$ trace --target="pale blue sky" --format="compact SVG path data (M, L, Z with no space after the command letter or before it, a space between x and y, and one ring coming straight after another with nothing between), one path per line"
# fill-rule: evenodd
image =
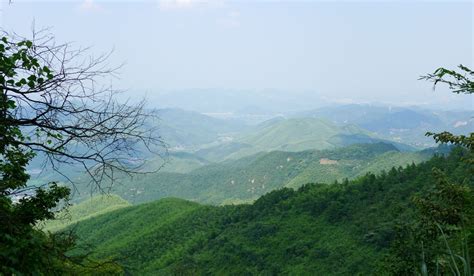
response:
M320 94L338 101L378 101L402 104L425 103L473 108L472 97L452 97L440 90L433 93L431 84L416 80L419 76L441 66L453 67L461 63L473 66L473 3L469 1L369 1L227 1L223 0L132 1L15 1L10 6L3 0L1 23L5 30L27 35L34 18L36 27L51 27L59 41L74 41L77 45L94 46L92 51L99 53L115 48L111 62L126 64L121 71L121 77L114 85L129 89L134 93L145 91L150 94L172 89L205 88L247 90L278 89L282 94L303 90Z

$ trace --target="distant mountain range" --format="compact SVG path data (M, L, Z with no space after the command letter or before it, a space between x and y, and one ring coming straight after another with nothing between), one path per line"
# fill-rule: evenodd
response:
M236 159L260 152L269 152L274 150L293 152L314 149L318 150L327 149L332 149L358 143L373 143L382 142L391 143L401 150L406 151L414 151L412 147L395 142L378 138L376 135L353 124L340 125L324 119L308 118L290 118L288 119L279 117L262 123L249 129L245 132L227 141L204 146L203 148L195 152L196 155L211 161L221 161L227 159Z
M474 115L472 111L440 111L428 110L415 107L410 108L400 107L365 105L342 105L340 106L326 107L299 113L294 117L303 118L323 118L331 121L337 124L354 124L362 128L372 132L383 138L388 139L420 148L429 147L434 145L433 139L424 136L427 131L450 131L455 133L464 134L474 131Z
M285 116L278 116L257 124L248 124L247 120L229 119L221 119L194 112L177 109L167 109L159 110L158 115L162 118L157 123L161 135L172 151L181 151L194 152L198 155L211 161L217 161L229 158L237 158L263 151L279 150L290 151L296 151L310 149L326 149L358 143L385 141L395 143L400 150L408 150L419 149L435 146L434 140L429 137L424 137L427 131L450 131L456 133L468 133L474 130L474 120L472 112L464 111L438 111L422 109L417 107L412 108L368 105L338 105L326 107ZM241 109L241 116L252 115L252 108ZM257 113L261 111L255 107Z
M166 160L158 156L148 156L147 170L160 168L160 172L131 180L122 179L123 185L116 185L114 192L134 203L149 201L168 196L175 196L206 203L219 204L249 202L274 189L286 186L297 187L307 182L317 182L330 183L337 179L352 178L369 171L377 172L381 170L413 162L419 162L428 158L425 153L416 152L415 146L422 147L432 145L431 138L424 137L424 133L429 130L435 131L445 129L458 132L469 131L474 123L468 112L436 112L417 109L395 108L357 105L346 105L324 108L302 113L289 118L280 116L255 125L249 125L237 120L220 119L194 112L177 109L165 109L157 111L160 118L156 123L162 138L169 146L169 154ZM48 181L57 180L67 182L65 178L56 175L47 168L45 173L39 174L41 163L38 158L28 167L33 176L30 183L39 185ZM73 167L68 167L61 170L79 183L87 182L87 177L80 174L80 170ZM362 146L364 154L340 160L334 157L343 152L357 152ZM88 197L91 191L82 187L80 196L75 197L77 201ZM319 163L324 157L328 159L328 164ZM338 164L330 164L335 159ZM356 144L373 144L363 146Z

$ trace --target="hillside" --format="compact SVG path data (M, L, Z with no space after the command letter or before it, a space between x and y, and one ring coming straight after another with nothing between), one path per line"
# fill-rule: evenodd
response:
M385 141L379 138L370 132L354 125L346 124L342 126L327 120L312 118L293 118L287 119L278 117L253 127L237 136L233 139L223 143L216 143L210 144L195 152L196 155L211 161L221 161L227 159L236 159L255 154L259 152L282 151L292 152L308 150L317 150L332 149L359 143L370 143L383 142L392 143L402 150L412 150L410 147L402 145L392 141Z
M172 149L179 150L189 150L198 148L202 145L226 139L230 135L245 130L246 126L242 123L232 120L226 120L210 117L197 112L189 111L178 109L162 109L157 112L159 119L156 123L161 137Z
M397 271L397 266L405 265L391 259L390 250L397 236L398 222L408 223L416 218L411 199L413 195L426 193L436 181L432 172L433 166L442 169L452 181L468 180L467 184L474 185L469 166L458 161L466 153L456 149L449 157L435 157L425 163L392 170L379 176L369 175L347 183L331 185L305 185L298 190L284 189L272 192L262 197L251 205L217 207L205 206L178 199L165 199L150 203L124 208L80 222L74 227L82 242L93 246L96 257L103 258L115 256L124 267L127 273L145 275L167 275L171 274L190 275L210 274L219 275L227 274L240 275L246 274L339 275L353 275L386 274L388 270Z
M153 149L153 154L143 154L142 158L148 159L147 169L153 170L161 167L161 172L178 173L186 173L213 162L220 162L226 160L234 160L262 152L281 151L288 151L293 152L307 150L333 149L360 143L371 143L384 142L394 144L400 151L414 151L413 147L390 140L385 140L354 124L341 122L339 116L347 116L354 113L355 123L364 123L367 119L359 119L356 106L346 110L341 107L341 112L329 113L337 117L331 117L327 113L303 114L304 117L293 118L277 117L253 126L248 126L241 122L230 119L219 119L195 112L178 109L163 109L156 111L159 118L155 123L159 134L168 147L169 155L164 159L157 157L156 152L163 156L167 155L162 148ZM52 170L49 165L44 163L45 159L40 153L31 163L28 168L31 173L30 185L41 185L49 181L58 181L67 182L68 179ZM75 166L63 165L59 169L63 174L72 179L81 177L82 168ZM467 129L472 125L469 121L457 121L459 130ZM310 118L317 115L327 115L329 119ZM449 113L449 118L459 116L457 113ZM139 152L147 152L142 147ZM371 114L370 107L367 112ZM376 116L372 114L370 118Z
M160 172L183 173L187 173L205 165L209 164L210 162L194 154L189 153L185 152L169 152L164 158L160 157L156 157L148 160L144 169L146 171L152 171L159 170Z
M95 196L78 204L69 207L65 210L58 213L55 220L47 221L40 226L44 231L49 231L54 232L62 229L81 221L119 209L130 206L130 203L116 195L105 195L101 196Z
M331 150L315 151L289 152L276 151L268 153L261 153L236 160L229 160L225 162L203 166L188 173L173 173L163 172L155 174L146 175L129 180L124 179L121 184L114 186L111 192L119 195L133 204L150 201L166 197L177 197L203 203L220 204L250 202L273 190L287 186L296 188L308 182L329 183L346 178L354 178L369 170L376 172L383 170L388 170L393 166L402 166L413 162L418 163L429 158L430 153L400 153L392 144L378 143L373 144L362 144ZM88 196L87 190L83 190L82 194ZM379 157L382 153L383 157Z
M270 150L300 151L308 149L325 149L334 147L329 140L332 137L339 134L344 134L363 133L363 130L357 129L351 130L340 127L327 121L309 118L301 119L285 119L269 125L264 125L259 129L239 140L244 143L250 144L258 148Z
M148 160L145 170L153 170L159 168L163 171L185 173L210 162L198 156L188 153L199 149L204 145L211 143L221 143L242 132L248 128L244 124L233 120L218 119L195 112L171 108L166 109L161 109L156 112L158 119L152 122L154 124L146 127L156 128L156 132L166 145L166 150L160 146L156 146L150 152L142 146L137 149L138 158L143 158ZM85 173L82 166L78 164L60 164L58 169L61 173L54 171L44 155L39 153L27 167L32 177L28 184L39 186L51 181L69 182L67 178L72 179L83 178ZM88 149L74 149L80 152L84 152Z
M467 111L459 111L455 112L451 111L430 110L414 107L401 107L370 105L362 105L353 104L349 105L341 105L329 107L325 107L309 111L299 113L294 117L301 118L323 118L339 125L346 124L354 124L362 128L372 132L377 133L380 137L421 148L433 146L434 144L433 140L423 135L429 131L441 131L445 130L460 134L465 134L474 131L474 123L471 112Z
M364 175L368 173L376 173L384 170L388 170L394 166L396 167L414 163L419 163L428 159L430 155L429 153L425 154L419 153L404 153L397 151L391 150L373 156L364 163L360 162L360 160L347 161L345 168L338 168L335 165L317 166L318 165L310 166L304 170L296 177L289 182L286 186L288 187L297 188L307 183L316 182L312 179L318 179L319 174L320 175L328 174L328 167L333 170L332 173L340 176L336 179L338 180L345 178L356 178Z

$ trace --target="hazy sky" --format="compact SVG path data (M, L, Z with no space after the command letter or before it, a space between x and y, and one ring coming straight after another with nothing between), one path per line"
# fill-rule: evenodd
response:
M121 79L114 82L118 86L127 88L134 93L155 93L172 89L206 88L244 90L277 89L281 94L305 90L341 101L377 101L399 103L426 103L473 108L473 97L451 97L441 89L433 93L431 84L417 80L420 75L430 72L440 66L453 67L459 64L473 66L473 3L469 1L369 1L227 1L223 0L127 1L14 1L10 4L3 0L1 24L5 30L29 35L33 19L37 28L50 26L58 41L73 41L79 46L93 46L93 52L98 53L115 49L111 62L126 62L121 71Z

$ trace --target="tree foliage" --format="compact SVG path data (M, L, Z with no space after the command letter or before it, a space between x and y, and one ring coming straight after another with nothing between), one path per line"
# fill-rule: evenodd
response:
M80 164L89 175L94 187L100 189L104 179L114 181L116 172L131 174L137 171L143 163L136 151L141 148L146 149L160 143L151 129L144 127L151 115L144 110L144 102L133 105L119 103L115 96L117 92L110 87L101 85L101 79L115 73L106 67L107 54L96 58L87 57L87 49L74 49L68 44L56 44L53 37L43 32L38 32L28 39L5 33L0 38L0 219L0 274L44 274L59 273L94 263L83 256L73 256L68 253L76 243L72 235L42 233L35 228L38 222L54 218L54 209L63 206L70 193L69 189L52 182L35 188L28 185L29 176L26 167L30 161L38 155L59 172L58 164ZM100 267L110 267L101 263Z
M95 256L102 258L113 256L121 257L120 263L132 274L242 275L273 275L277 274L306 275L411 275L420 269L422 247L415 237L411 240L400 235L400 225L419 225L420 215L438 218L438 210L419 213L413 197L439 202L445 202L448 206L438 209L440 213L448 212L447 222L456 224L458 207L464 205L451 205L458 197L445 196L444 189L460 181L470 177L467 165L459 159L469 153L465 149L457 148L448 156L435 156L429 161L416 165L409 165L403 168L394 168L380 175L368 174L355 180L331 185L323 184L308 184L297 190L285 188L268 193L250 205L218 206L208 206L178 199L166 199L124 208L85 220L72 227L85 242L96 247ZM439 184L439 188L434 187L439 177L431 172L434 166L445 173L447 181ZM394 254L397 246L404 257ZM450 238L449 243L454 246L458 240ZM425 250L430 249L425 243ZM452 249L458 254L457 248ZM432 255L426 254L427 259Z
M447 84L452 93L459 94L467 94L469 95L474 93L474 71L462 65L458 65L461 72L444 68L439 68L432 73L421 77L421 79L432 81L435 87L439 84ZM427 136L433 136L436 142L449 143L466 147L472 152L474 151L474 133L470 133L469 135L455 135L449 132L433 133L428 131Z
M397 261L405 264L392 271L396 274L411 273L418 271L425 275L429 274L444 274L451 273L457 275L471 275L471 261L468 253L474 248L468 246L467 238L474 230L473 214L474 208L472 184L472 175L467 175L452 182L447 176L445 172L433 167L433 174L436 180L431 190L423 194L413 197L413 201L416 207L417 219L410 223L401 224L398 238L392 248L392 255ZM435 87L439 84L447 84L450 90L456 94L474 94L474 72L463 65L459 65L460 72L439 67L434 73L421 77L421 79L432 81ZM458 135L445 131L440 133L427 132L426 136L432 136L436 142L457 145L466 149L470 153L460 157L470 174L474 173L474 133Z

